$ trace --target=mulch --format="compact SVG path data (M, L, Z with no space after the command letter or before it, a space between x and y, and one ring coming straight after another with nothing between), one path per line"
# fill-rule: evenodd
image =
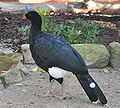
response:
M85 20L91 23L96 23L100 25L100 34L96 37L98 37L98 43L103 44L108 44L113 41L120 42L120 10L101 10L103 11L96 12L80 13L78 14L70 12L61 12L63 11L57 12L51 12L51 14L47 16L48 18L55 19L57 23L62 24L68 24L72 21L77 18L80 18ZM15 12L17 13L12 13L0 11L0 44L3 44L4 46L12 48L16 50L19 49L22 44L27 43L28 43L28 39L25 38L24 35L23 35L18 32L18 28L27 24L29 25L31 23L22 19L23 13L19 12L21 13Z

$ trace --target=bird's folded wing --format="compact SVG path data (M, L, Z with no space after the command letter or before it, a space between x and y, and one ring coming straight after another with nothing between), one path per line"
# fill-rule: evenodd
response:
M79 53L73 48L69 45L66 45L62 46L57 52L56 48L51 48L51 50L49 50L45 49L47 50L41 53L43 54L38 53L41 52L41 49L38 47L35 53L36 53L38 57L43 58L45 63L50 66L53 67L51 66L58 67L64 69L68 71L70 71L76 74L77 73L82 73L80 74L87 72L87 68L85 63L83 59ZM47 55L44 53L47 52Z
M58 67L59 67L72 72L76 74L81 73L81 74L84 73L85 75L85 72L88 72L87 69L86 65L83 59L79 53L73 48L70 46L63 46L60 51L59 54L58 59L59 57L59 62Z

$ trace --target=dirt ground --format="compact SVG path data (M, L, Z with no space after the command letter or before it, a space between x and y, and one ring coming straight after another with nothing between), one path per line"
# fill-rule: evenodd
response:
M102 108L104 107L99 104L95 104L91 103L80 85L75 76L70 77L70 79L67 75L65 78L65 84L66 88L65 89L65 93L71 98L69 98L62 100L57 99L59 98L51 97L47 97L41 96L46 93L47 93L49 81L48 74L45 72L35 72L31 71L34 66L30 66L26 65L29 70L30 71L28 76L26 76L22 82L15 84L10 85L7 89L4 89L1 83L0 84L0 108ZM106 68L110 71L106 73L102 71L104 70L102 69L89 69L89 71L91 75L96 81L104 92L108 100L108 105L110 105L106 108L119 108L120 106L120 85L119 87L120 81L120 71L116 71L110 68ZM60 89L61 90L60 86L56 81L52 90L52 94L55 95L60 95L61 93Z

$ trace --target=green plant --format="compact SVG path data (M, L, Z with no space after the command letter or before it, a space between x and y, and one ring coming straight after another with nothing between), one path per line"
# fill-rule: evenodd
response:
M30 26L26 25L27 26L23 26L18 28L18 32L21 33L26 36L27 35L28 35L30 28Z
M100 31L99 30L99 25L94 23L92 24L93 23L89 23L79 18L75 20L73 25L76 29L77 31L81 31L81 35L80 33L78 36L79 43L97 43L97 35L98 35Z
M71 44L84 43L97 43L97 36L99 33L99 25L94 23L92 24L85 21L79 18L74 21L75 22L69 25L70 26L61 24L56 24L55 21L45 18L43 18L43 23L42 27L43 31L55 34L61 36Z
M43 9L41 9L39 8L35 11L39 13L38 14L43 16L44 14L44 16L49 14L50 10L48 9L41 8Z
M79 18L75 20L74 19L74 23L68 25L58 24L53 20L49 19L45 17L42 17L43 22L42 23L42 30L45 32L47 32L61 36L71 44L87 43L97 43L97 36L99 33L99 25L94 23L92 24L85 21ZM30 26L26 26L24 27L20 27L18 30L18 31L23 33L24 35L28 35L28 33Z

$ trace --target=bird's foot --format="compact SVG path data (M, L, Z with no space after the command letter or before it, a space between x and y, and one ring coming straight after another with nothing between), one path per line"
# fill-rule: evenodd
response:
M108 107L108 104L104 104L103 106L106 107Z
M40 94L37 96L44 97L51 97L55 96L50 93L45 93L47 94Z
M53 96L56 98L60 100L68 99L72 99L72 97L65 95L63 96Z
M96 105L98 104L101 104L98 99L96 102L91 102ZM102 104L103 107L108 107L108 104Z
M44 94L43 97L52 97L54 96L50 93L46 93L48 94Z
M53 96L56 98L60 100L66 99L68 97L64 96Z
M96 102L91 102L94 104L98 104L99 103L98 99Z

